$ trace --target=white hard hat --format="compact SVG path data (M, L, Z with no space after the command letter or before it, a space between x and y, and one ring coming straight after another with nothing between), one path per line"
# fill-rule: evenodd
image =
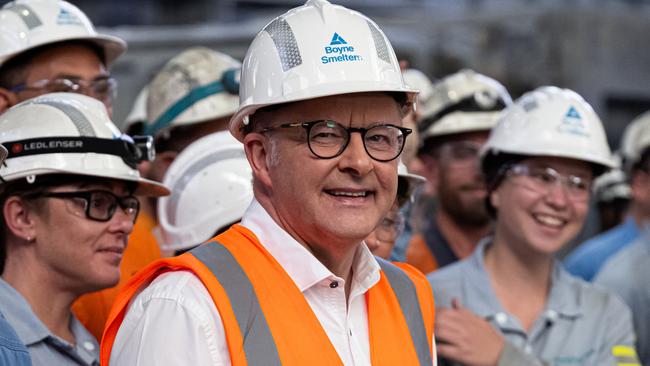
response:
M182 151L170 166L164 178L164 183L169 186L172 192L170 196L161 198L158 202L158 215L159 225L154 231L162 250L177 250L186 249L208 240L220 229L240 220L253 198L252 172L245 155L243 145L232 137L228 131L220 131L206 136L195 141Z
M638 163L646 149L650 148L650 111L647 111L633 120L626 128L622 137L620 150L623 160L623 166L626 172L630 173L633 166Z
M88 17L77 7L65 1L53 0L17 0L6 4L0 11L0 66L16 55L43 45L66 41L86 41L96 44L103 52L107 67L126 50L126 42L116 37L97 33Z
M148 86L145 86L140 90L130 111L124 121L122 128L123 131L129 131L130 127L136 124L144 124L146 121L146 103L148 96Z
M631 188L627 182L626 174L620 168L615 168L606 173L601 175L595 179L593 188L594 196L597 202L610 202L616 199L631 199Z
M146 106L147 116L144 133L154 136L172 127L197 123L230 116L236 112L239 104L238 97L241 63L228 55L202 47L194 47L184 51L170 60L154 78L148 86L149 91Z
M94 98L74 93L51 93L27 100L11 108L0 116L0 142L10 151L4 165L0 169L0 176L5 181L12 181L24 178L31 183L41 175L54 174L65 174L97 177L114 179L137 183L136 194L152 196L162 196L170 193L162 184L141 178L136 167L142 157L142 153L130 137L122 134L110 119L103 104Z
M419 188L426 182L426 178L419 175L409 173L407 167L400 160L398 164L398 200L400 207L407 202L413 202L415 198L415 195Z
M401 71L406 85L411 88L418 90L419 92L417 100L417 113L419 114L418 123L424 118L433 114L433 110L436 106L433 97L434 93L433 84L429 78L420 70L411 68Z
M423 115L423 124L420 137L422 141L432 137L476 131L489 131L496 123L502 110L512 103L512 99L502 84L491 78L468 69L465 69L448 76L433 85L433 89L427 113Z
M570 90L549 86L545 86L525 94L505 110L481 150L482 161L490 154L496 155L502 153L529 156L549 156L576 159L591 163L604 168L611 168L614 164L603 126L599 118L590 105L578 94Z
M250 45L243 63L240 93L240 108L230 121L230 132L242 142L244 125L248 124L248 117L258 109L265 106L335 95L362 92L396 92L405 93L407 103L415 99L416 91L407 87L404 83L398 61L388 39L374 22L362 14L323 0L308 0L305 5L293 9L273 20L260 31Z

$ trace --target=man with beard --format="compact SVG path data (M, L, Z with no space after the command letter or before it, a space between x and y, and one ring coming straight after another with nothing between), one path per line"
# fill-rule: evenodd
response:
M435 107L423 121L420 128L422 145L419 154L426 169L424 173L436 193L437 205L435 212L427 212L421 229L422 233L413 237L407 251L407 262L415 266L424 273L428 273L470 255L480 239L491 231L490 219L484 204L486 193L478 162L478 152L488 136L490 130L496 123L502 109L512 103L511 97L503 86L495 80L470 70L462 70L443 79L434 86L433 98Z

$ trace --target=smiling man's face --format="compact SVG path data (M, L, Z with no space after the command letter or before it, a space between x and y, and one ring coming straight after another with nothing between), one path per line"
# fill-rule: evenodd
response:
M286 129L276 129L266 134L269 147L269 170L271 202L276 213L276 218L284 228L299 240L310 245L335 245L342 242L361 242L376 226L392 205L396 195L397 183L397 159L387 162L382 162L372 159L365 150L360 132L351 132L349 144L340 155L329 159L318 158L309 150L305 128L297 127ZM400 107L392 97L383 93L358 93L320 98L293 103L265 115L266 123L270 126L319 120L333 120L346 127L368 128L380 124L393 124L401 127Z

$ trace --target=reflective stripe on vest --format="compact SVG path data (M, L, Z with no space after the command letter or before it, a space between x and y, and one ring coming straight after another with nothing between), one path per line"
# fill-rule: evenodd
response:
M423 317L416 290L414 285L409 277L405 274L403 270L383 259L376 257L377 261L384 272L398 300L399 304L408 326L412 341L414 346L421 366L433 364L429 343L430 342L427 338Z
M250 280L234 257L226 247L215 241L194 249L190 252L210 270L227 293L244 340L244 350L248 365L278 366L282 364L279 357L276 345ZM421 310L415 286L403 270L382 259L376 258L395 294L407 324L420 366L429 366L433 364Z
M219 243L214 241L207 245L202 245L190 252L209 269L223 287L227 294L231 304L244 341L244 350L248 365L281 366L282 364L279 357L276 345L263 312L261 308L251 282L229 250Z

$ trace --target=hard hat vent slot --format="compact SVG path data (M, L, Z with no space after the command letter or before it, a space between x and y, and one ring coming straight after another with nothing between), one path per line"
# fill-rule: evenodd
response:
M13 12L19 16L23 21L29 30L31 30L37 27L43 25L40 19L32 9L28 6L21 4L12 4L2 10L7 10Z
M534 99L523 104L523 108L526 112L530 112L533 110L538 108L538 105L536 101Z
M283 71L285 72L297 66L302 64L302 58L293 32L289 24L283 19L278 18L269 24L264 30L266 32L271 36L279 55Z
M379 30L374 24L369 21L367 21L368 26L371 32L372 37L376 48L378 57L391 65L391 60L385 38Z
M75 126L81 136L91 137L95 137L96 133L92 125L83 113L77 109L67 104L62 103L49 100L40 100L36 100L28 104L48 105L52 107L58 109L66 115Z

